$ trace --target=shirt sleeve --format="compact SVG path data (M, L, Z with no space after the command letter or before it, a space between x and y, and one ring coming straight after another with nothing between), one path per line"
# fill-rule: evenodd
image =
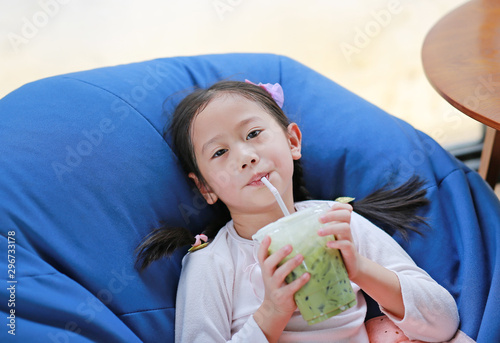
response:
M402 247L388 234L361 216L353 214L351 225L354 239L360 253L375 262L396 273L400 282L405 309L405 313L402 319L396 317L381 307L381 311L401 329L409 339L436 342L447 341L452 338L458 329L459 321L457 306L451 294L434 280L422 269L418 267Z
M177 292L175 327L175 342L232 342L236 343L243 342L268 343L267 339L251 315L247 321L237 333L231 331L232 311L233 266L220 256L208 250L203 249L194 253L189 254L184 258L182 270Z

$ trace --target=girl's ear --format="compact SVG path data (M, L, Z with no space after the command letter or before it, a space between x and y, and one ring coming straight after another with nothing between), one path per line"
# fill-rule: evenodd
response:
M218 199L217 195L213 192L212 192L210 188L206 186L201 182L200 182L198 178L195 174L191 172L191 173L188 174L189 178L193 179L197 187L202 195L209 205L212 205L216 203Z
M293 160L297 160L301 158L301 143L302 135L300 130L297 124L296 123L292 123L290 124L289 124L287 129L288 133L288 138Z

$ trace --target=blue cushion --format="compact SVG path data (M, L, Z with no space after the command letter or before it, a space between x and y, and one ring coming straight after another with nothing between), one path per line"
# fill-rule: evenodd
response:
M498 284L499 278L500 203L492 191L478 175L451 156L429 137L298 62L282 56L263 54L225 54L160 59L57 76L27 84L0 100L0 234L4 261L1 265L0 309L6 323L0 331L0 338L9 336L13 329L19 341L91 342L95 341L152 342L160 339L173 342L175 297L183 250L139 273L134 266L134 250L143 237L162 222L186 226L195 234L213 217L212 212L183 173L170 146L170 136L163 140L162 133L172 107L195 85L204 87L222 79L249 80L282 84L285 95L284 110L303 130L303 161L306 183L315 198L330 199L341 195L361 198L390 180L399 185L415 173L426 179L431 205L420 213L428 218L432 228L424 237L412 234L408 242L396 238L417 262L452 293L458 304L464 331L479 342L500 341ZM8 270L7 249L9 237L16 261Z

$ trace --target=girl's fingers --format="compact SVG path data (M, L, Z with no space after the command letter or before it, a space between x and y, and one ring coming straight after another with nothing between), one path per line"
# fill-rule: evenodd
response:
M269 236L265 236L261 243L257 253L257 257L260 264L262 265L264 260L268 257L269 253L269 251L268 250L271 242L271 238Z
M258 252L258 258L261 265L263 275L271 276L277 286L284 283L287 275L288 275L303 262L304 258L301 254L298 254L278 267L279 264L291 253L293 249L291 245L286 245L274 253L269 256L268 250L270 243L270 237L266 236L262 242ZM302 279L303 283L300 281L294 284L303 285L307 280Z
M263 241L262 241L258 251L258 259L261 266L262 271L268 273L273 273L273 272L281 261L292 252L293 249L291 245L286 245L274 253L270 255L268 250L272 239L268 236L266 236Z
M257 255L258 260L261 265L265 263L269 265L276 265L285 257L292 251L292 247L289 245L284 246L273 254L269 255L269 249L271 242L271 238L268 236L266 236L261 243Z
M324 224L322 228L318 231L318 235L323 236L333 235L339 240L345 240L352 241L352 238L350 224L352 212L352 206L348 204L335 203L332 208L320 217L320 222Z
M273 277L274 281L277 286L281 287L283 295L287 294L293 297L294 294L308 282L310 278L310 274L306 272L292 282L288 284L285 283L285 278L303 261L303 257L299 254L286 262L281 266L277 269Z
M350 211L351 213L353 210L353 206L347 203L342 203L336 202L332 205L331 209L333 210L340 209L346 209Z
M355 247L353 243L345 240L336 240L334 241L329 241L327 242L327 246L328 248L337 249L341 250L343 255L350 255L355 251Z
M335 206L321 216L319 220L321 223L336 222L347 222L349 223L351 218L352 212L352 206L348 204L338 204L343 206Z
M303 260L303 256L299 254L289 259L280 266L278 266L293 250L291 245L287 245L272 254L269 254L269 249L271 242L270 236L266 236L262 242L257 253L257 257L260 263L265 289L265 299L269 300L277 308L282 312L290 312L295 310L297 306L294 300L294 294L309 281L310 277L309 273L304 274L289 284L285 284L285 279L295 268L301 264Z
M287 261L282 265L278 268L276 270L274 274L276 276L277 280L283 282L288 274L289 274L297 267L302 263L304 259L302 255L301 254L297 254L297 255Z
M294 294L304 286L310 279L310 274L308 273L304 273L298 278L289 284L288 283L285 287L284 285L285 290L291 292L289 293Z
M327 248L337 249L341 251L341 252L346 269L350 278L357 274L359 268L358 264L359 260L356 249L353 243L348 241L342 240L344 241L331 241L327 242Z
M325 225L319 230L318 231L318 235L321 236L326 236L333 235L338 240L342 240L353 241L350 225L351 224L345 223L330 223Z
M291 245L285 245L285 246L269 256L264 262L263 265L266 268L270 268L270 270L275 270L278 266L278 265L285 257L289 255L292 251L293 250Z

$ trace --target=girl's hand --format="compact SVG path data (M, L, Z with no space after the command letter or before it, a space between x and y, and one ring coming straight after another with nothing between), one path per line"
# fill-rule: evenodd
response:
M350 204L336 203L325 214L320 217L320 222L324 224L323 228L318 231L318 236L323 236L334 235L336 240L332 241L328 241L327 245L329 248L340 249L348 275L351 280L357 276L361 268L361 264L363 260L358 253L353 241L350 224L353 207Z
M286 276L294 269L301 264L303 260L303 256L299 254L282 265L278 266L281 261L292 252L292 245L287 245L270 255L268 251L271 241L270 237L266 236L259 247L258 254L258 258L262 273L263 280L265 288L265 294L263 303L254 315L256 321L270 342L277 340L297 307L294 299L294 295L310 278L310 273L305 273L299 278L287 285L285 281Z
M401 288L397 275L393 272L359 254L354 244L351 231L350 222L353 208L349 204L335 203L329 211L320 217L320 222L327 224L317 232L319 236L335 235L336 240L327 242L328 247L340 250L348 273L349 279L355 283L387 311L391 312L393 315L402 319L404 317L405 309L402 297Z

